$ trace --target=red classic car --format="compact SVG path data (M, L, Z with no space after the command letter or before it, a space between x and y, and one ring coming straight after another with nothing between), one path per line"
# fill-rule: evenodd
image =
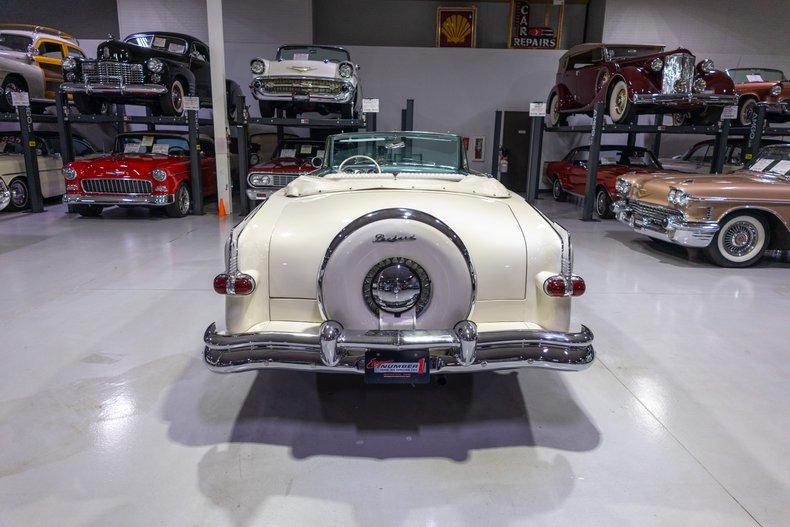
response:
M758 102L767 103L766 120L773 122L785 122L790 121L790 80L787 80L781 70L764 68L733 68L725 71L734 81L736 90L739 95L738 110L738 116L735 121L735 125L748 126L752 124Z
M618 196L615 187L617 178L626 173L648 173L661 170L661 165L650 150L640 147L629 147L621 145L603 145L600 147L599 164L596 179L595 211L598 216L604 219L614 218L612 205ZM586 191L587 165L589 158L589 146L581 146L571 150L561 161L552 161L547 164L547 176L552 186L552 193L555 200L564 201L568 194L584 196Z
M320 164L316 158L323 158L326 144L322 141L295 137L282 140L277 146L270 161L252 166L249 172L247 193L250 200L266 200L270 195L300 176L314 171Z
M605 103L608 114L614 123L625 124L633 122L639 114L673 113L680 120L698 124L712 124L718 121L724 106L737 104L737 97L732 79L724 72L714 69L712 61L706 59L695 65L696 60L689 50L680 48L665 53L664 46L589 43L574 46L560 58L556 84L549 94L547 106L550 127L566 124L568 115L582 113L592 114L595 105L599 100Z
M66 186L65 203L74 205L77 212L84 216L99 216L106 206L134 206L163 207L167 215L173 217L183 217L189 213L192 200L190 178L189 139L187 134L171 132L134 132L118 134L112 154L71 162L63 168ZM216 178L213 140L201 135L200 142L202 179L204 196L216 194Z

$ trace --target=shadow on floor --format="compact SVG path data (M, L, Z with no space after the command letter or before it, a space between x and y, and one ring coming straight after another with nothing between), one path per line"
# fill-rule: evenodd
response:
M178 393L170 393L164 417L171 422L170 435L176 441L191 445L205 445L217 442L254 443L289 446L295 458L323 455L374 458L442 457L462 461L475 449L538 445L567 451L588 451L600 443L600 432L575 402L559 374L551 371L532 370L520 372L499 372L448 376L447 385L367 385L357 376L278 371L258 371L242 402L237 394L240 385L227 377L195 375L203 381L198 389L192 382L173 384L173 390L184 388L200 394L196 416L184 412L183 399Z

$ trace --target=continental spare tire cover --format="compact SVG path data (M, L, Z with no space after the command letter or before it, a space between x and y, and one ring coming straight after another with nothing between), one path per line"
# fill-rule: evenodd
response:
M414 329L451 329L458 322L467 318L470 314L475 292L475 276L467 250L460 238L446 225L437 218L419 211L399 208L375 211L353 221L334 238L326 252L318 278L319 300L325 318L340 322L346 329L365 330L387 329L380 326L380 306L384 305L384 316L392 319L395 312L411 308L403 314L415 319ZM391 308L399 302L386 303L381 300L387 295L392 299L405 299L401 308Z

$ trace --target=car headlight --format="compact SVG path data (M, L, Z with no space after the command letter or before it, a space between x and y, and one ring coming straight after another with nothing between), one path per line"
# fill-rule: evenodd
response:
M344 63L339 66L338 71L339 75L343 78L350 78L353 74L354 69L352 65L348 63Z
M686 192L682 190L674 188L671 188L668 194L668 200L670 204L681 206L685 206L688 202L691 196Z
M63 70L68 71L74 70L76 68L77 64L76 59L72 57L65 57L62 62L62 66Z
M699 67L700 70L705 73L712 73L715 69L714 62L710 59L704 59L704 60L700 62Z
M782 87L780 84L776 84L771 88L770 93L773 96L779 96L782 92Z
M653 71L658 72L663 68L663 61L659 58L658 57L653 59L650 63L650 67Z
M631 183L621 178L617 178L615 187L617 191L621 196L625 197L628 193L631 187Z
M695 80L693 85L693 89L695 93L700 93L704 91L707 87L707 83L704 79L700 78L699 78Z
M678 190L674 188L671 188L668 193L667 199L670 204L676 204L676 201L675 201Z
M159 181L163 181L166 179L167 175L166 171L162 169L157 168L153 170L152 171L152 176L155 180Z
M65 179L68 180L72 180L76 178L77 177L77 173L75 169L71 167L63 167L62 169L62 173Z
M273 179L271 175L254 173L249 176L249 182L250 186L259 187L272 186L273 182Z
M253 74L260 75L264 73L266 68L264 61L257 59L253 59L250 64L250 68Z
M147 60L146 65L148 70L154 73L159 73L163 70L164 65L163 61L157 58L153 57Z

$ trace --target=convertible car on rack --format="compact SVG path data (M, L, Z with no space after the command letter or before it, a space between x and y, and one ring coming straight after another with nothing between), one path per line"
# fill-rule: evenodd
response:
M261 116L265 118L274 117L278 111L284 112L286 117L295 117L303 112L316 111L322 114L337 113L343 118L356 118L362 100L361 89L358 74L359 66L351 62L349 52L341 47L309 45L289 45L278 48L275 60L256 58L249 64L254 77L250 86L254 96L259 102Z
M616 203L614 208L618 218L638 232L654 238L693 248L702 248L713 263L726 267L745 267L757 263L767 250L790 250L790 144L764 147L747 168L727 175L692 176L683 174L657 173L644 175L630 174L618 179L617 186L622 199Z
M758 103L766 103L766 119L770 122L790 122L790 82L781 70L764 68L732 68L725 71L735 81L735 88L739 95L738 112L735 124L741 126L749 126L754 118Z
M99 44L97 48L97 59L88 60L83 57L69 57L62 62L63 91L73 95L76 107L82 114L98 114L107 103L139 104L150 107L153 113L168 116L182 115L184 110L184 97L193 94L199 98L201 107L211 107L211 83L208 45L195 38L184 34L164 32L140 32L128 36L122 41L112 38ZM236 114L235 97L242 93L237 83L226 79L226 91L228 112L232 119Z
M75 161L62 168L66 191L64 202L73 206L82 216L99 216L107 206L126 206L163 207L167 215L173 217L182 217L188 214L193 199L204 199L192 195L188 134L173 132L132 132L118 134L112 154L89 159ZM205 136L200 136L201 170L204 196L216 194L216 178L213 141Z
M610 118L618 125L634 122L639 114L673 114L676 123L712 124L718 121L724 106L736 104L738 99L732 79L724 72L715 69L712 60L705 59L697 63L694 55L687 49L664 50L664 46L649 45L605 44L588 43L574 46L560 58L556 84L549 94L547 105L548 122L551 127L566 124L568 116L581 113L592 114L596 103L602 101Z
M621 145L602 145L600 149L598 170L596 175L595 206L596 214L603 219L615 218L611 207L617 196L616 185L617 177L630 172L637 173L648 173L662 170L661 166L650 150L640 147L629 147ZM571 150L562 160L548 163L546 173L551 184L553 198L557 201L565 201L568 194L584 196L586 192L587 170L589 159L589 146L581 146Z
M469 173L461 136L421 132L368 133L330 135L321 170L298 178L264 202L231 231L225 250L226 269L213 279L214 290L226 298L226 318L223 331L211 324L205 332L204 361L213 372L233 372L259 368L365 374L367 382L428 382L429 374L483 371L531 366L564 370L581 370L593 361L592 334L586 327L571 327L571 299L585 293L585 281L574 273L569 233L492 178Z

